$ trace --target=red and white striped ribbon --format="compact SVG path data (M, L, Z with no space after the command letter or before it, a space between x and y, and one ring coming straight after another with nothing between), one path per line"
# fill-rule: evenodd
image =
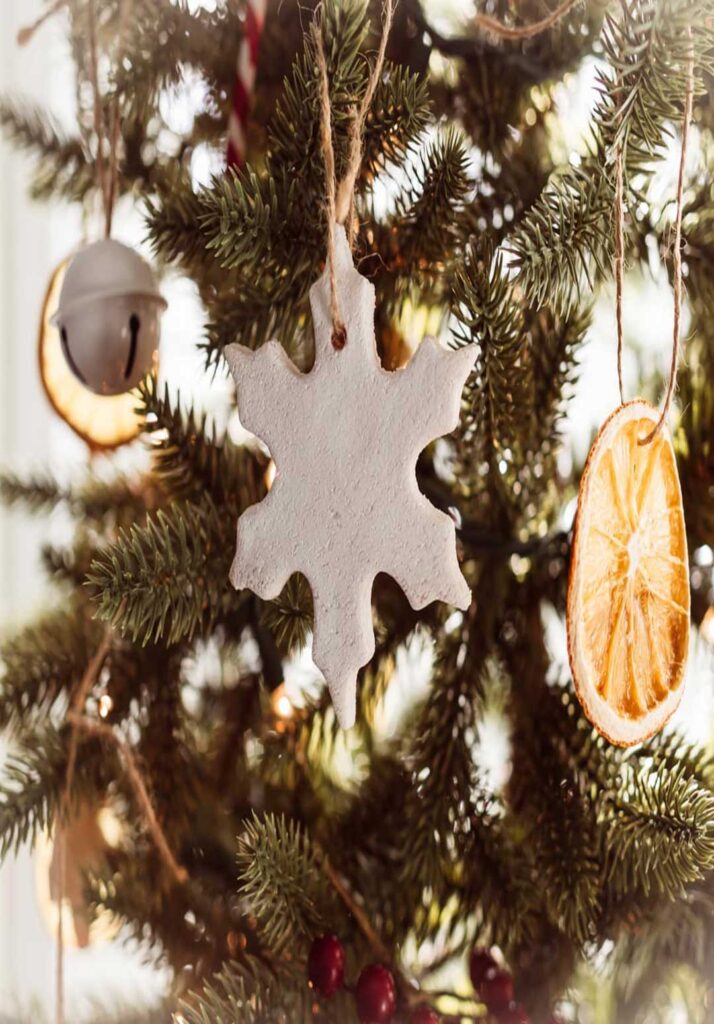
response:
M268 0L247 0L244 33L238 53L232 108L228 125L227 166L238 168L244 165L246 154L246 140L248 119L252 103L260 43Z

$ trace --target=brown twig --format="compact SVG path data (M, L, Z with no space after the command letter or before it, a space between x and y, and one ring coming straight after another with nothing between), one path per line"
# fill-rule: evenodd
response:
M59 844L58 855L58 893L57 898L58 912L57 935L56 980L56 994L55 1017L57 1024L64 1024L64 957L63 904L66 881L66 844L61 822L68 820L71 801L71 792L75 774L78 745L78 730L73 726L70 736L64 788L60 804L60 810L57 820L55 841ZM112 637L111 630L107 630L95 653L89 662L71 703L71 708L67 716L70 722L82 709L93 686L97 679L103 663L111 647Z
M322 870L330 883L355 920L360 930L379 959L388 965L392 960L391 953L371 925L363 908L355 901L346 884L332 866L324 851L318 849L317 851Z
M186 883L189 876L185 868L177 862L170 848L160 824L148 793L147 787L130 746L123 737L110 726L85 716L71 713L68 718L77 729L112 743L118 751L136 798L144 817L146 824L159 853L177 884L182 885Z
M32 23L19 29L17 36L17 42L20 47L27 45L42 26L46 22L63 8L68 5L69 0L54 0L56 1Z
M561 4L547 16L540 20L529 25L516 27L506 25L491 16L482 14L475 17L475 24L480 28L502 39L511 40L523 40L531 38L544 32L555 26L575 5L580 0L564 0Z

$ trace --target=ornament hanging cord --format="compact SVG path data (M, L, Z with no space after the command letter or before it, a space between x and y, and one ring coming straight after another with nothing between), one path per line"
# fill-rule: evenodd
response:
M333 326L332 343L336 350L342 349L346 343L346 329L340 313L335 264L335 223L342 224L347 223L347 235L350 248L354 246L354 191L362 160L362 140L368 112L382 73L387 45L393 17L393 0L385 0L383 10L382 33L376 60L369 77L366 90L356 116L352 118L350 128L348 164L340 184L336 182L335 158L332 140L332 119L327 62L325 55L321 23L313 23L313 36L320 77L320 135L325 165L327 230L327 256L330 276L331 316Z
M683 208L684 179L689 129L693 106L694 78L694 64L691 46L691 28L689 28L690 52L687 63L686 91L681 136L681 148L678 174L673 249L673 282L674 304L672 353L667 387L662 409L656 424L647 436L639 440L640 445L650 444L661 430L668 416L676 387L677 373L681 343L682 272L681 235ZM617 366L620 400L624 403L624 393L622 369L623 339L622 309L623 303L624 225L623 174L623 148L621 142L616 149L615 244L616 248L615 263L617 341Z
M105 164L104 146L107 135L98 76L98 47L95 6L95 0L89 0L87 9L89 44L89 73L93 96L93 121L97 141L96 156L96 167L97 185L102 201L104 220L105 237L110 237L113 217L113 211L116 193L118 166L118 147L120 131L120 122L119 94L116 88L112 99L110 119L108 164ZM122 0L120 8L118 37L121 45L127 27L130 0Z

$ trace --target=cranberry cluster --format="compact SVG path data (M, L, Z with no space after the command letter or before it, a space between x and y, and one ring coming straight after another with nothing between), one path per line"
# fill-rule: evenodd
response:
M523 1005L515 1000L512 974L502 968L488 949L477 947L471 953L469 964L470 975L476 994L485 1005L494 1024L530 1024L530 1018ZM391 1024L394 1020L397 1007L397 988L394 975L389 968L379 963L371 963L362 970L353 991L359 1020L363 1024ZM309 953L307 969L309 983L322 998L329 998L345 987L345 952L341 941L332 933L314 939ZM421 1005L411 1011L407 1024L440 1024L442 1018L431 1006Z
M361 1024L389 1024L393 1021L397 1006L397 988L393 972L383 964L373 963L365 967L360 974L354 989L357 1014ZM324 998L329 998L345 986L345 954L343 945L335 935L328 934L313 940L308 959L308 978L315 991ZM409 1024L439 1024L440 1018L430 1007L422 1006L414 1009L409 1019Z
M514 985L512 975L500 967L489 950L477 947L472 951L469 964L470 976L476 992L498 1024L530 1024L530 1019L524 1007L514 1000Z

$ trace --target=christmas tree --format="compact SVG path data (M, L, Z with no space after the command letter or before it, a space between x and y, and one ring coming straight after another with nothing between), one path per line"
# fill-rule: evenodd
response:
M240 41L255 42L255 4L240 0L201 5L169 0L65 0L46 9L66 21L77 70L77 130L60 129L50 112L9 97L0 103L1 126L37 160L31 190L38 199L90 204L99 189L141 209L158 267L194 281L206 318L200 346L208 375L219 386L229 344L256 350L276 338L301 372L315 359L310 290L327 265L330 148L338 184L350 166L357 113L368 95L349 225L356 268L375 289L375 333L382 366L399 374L427 332L455 351L473 344L475 367L465 386L457 430L420 452L416 476L422 494L455 522L460 566L472 595L465 613L437 601L415 611L385 568L372 587L375 652L359 674L355 727L341 730L326 686L293 684L314 629L308 566L269 601L230 584L238 517L270 493L274 468L264 445L228 429L149 375L134 396L152 458L148 472L88 473L68 489L45 472L1 477L4 501L40 514L62 503L74 518L73 542L43 551L56 594L55 608L5 641L1 654L0 721L14 742L0 794L0 847L5 855L49 829L64 843L82 809L109 806L122 825L122 841L102 854L80 878L87 914L110 910L172 970L171 992L145 1020L202 1024L319 1021L665 1022L678 999L692 1022L706 1021L714 993L714 769L708 754L671 726L627 750L608 742L583 714L571 677L552 654L547 623L565 621L574 506L583 460L560 458L570 396L579 387L578 364L596 294L609 295L618 270L647 273L653 263L684 264L686 329L672 424L692 566L691 622L698 630L712 603L711 552L714 545L714 336L712 332L714 4L709 0L487 1L462 10L446 30L437 2L400 0L386 36L381 3L359 0L269 1L259 39L250 116L241 100L241 139L232 136L232 166L199 185L191 169L196 152L226 153ZM568 152L563 138L562 84L588 65L597 69L588 127L580 152ZM692 116L681 203L652 189ZM202 84L184 135L165 125L163 98L186 79ZM490 722L509 735L497 779L484 764ZM666 380L644 366L639 391L657 406ZM681 212L681 245L673 255L672 230ZM377 457L365 442L360 461Z

